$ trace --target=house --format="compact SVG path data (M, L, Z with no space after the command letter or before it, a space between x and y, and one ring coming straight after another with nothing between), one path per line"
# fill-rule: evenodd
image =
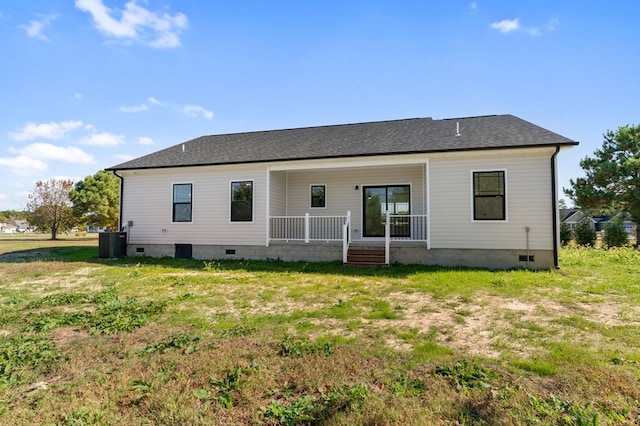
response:
M15 220L13 223L17 232L21 232L22 233L27 232L30 228L30 227L28 222L24 220Z
M437 120L424 118L203 136L109 168L121 179L121 229L128 231L127 255L191 257L201 259L234 258L322 261L335 260L351 261L365 249L378 249L384 263L407 263L498 268L525 267L550 268L558 265L559 223L557 204L557 153L579 143L511 115L487 116Z
M613 215L595 215L575 208L571 209L561 209L560 212L561 223L566 224L573 233L579 223L587 223L591 229L599 233L603 232L608 224L613 221L619 221L625 231L629 236L629 240L634 240L636 236L636 231L637 227L636 223L631 220L628 214L624 213L617 213Z

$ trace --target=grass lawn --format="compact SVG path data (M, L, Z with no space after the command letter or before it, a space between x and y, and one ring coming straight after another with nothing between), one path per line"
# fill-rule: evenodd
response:
M633 424L640 422L640 252L633 250L562 249L560 271L505 271L407 266L376 270L344 269L340 263L296 263L244 261L207 261L141 258L99 261L96 237L68 236L59 241L17 236L0 237L0 424L113 425L183 424L222 425L285 425L566 424L570 425Z

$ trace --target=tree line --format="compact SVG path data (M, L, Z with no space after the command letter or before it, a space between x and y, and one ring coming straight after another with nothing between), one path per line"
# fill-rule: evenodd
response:
M120 187L119 180L114 174L102 170L74 184L73 180L61 179L54 179L36 182L33 190L28 197L27 210L27 219L31 225L42 231L51 233L51 239L57 239L58 232L80 226L92 226L109 230L117 230L119 218Z

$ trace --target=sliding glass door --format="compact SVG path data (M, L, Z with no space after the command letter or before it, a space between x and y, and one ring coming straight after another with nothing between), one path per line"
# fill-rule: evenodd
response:
M384 231L387 210L393 216L391 222L391 236L396 237L408 237L410 234L409 224L410 206L410 185L389 185L385 186L363 186L363 200L364 222L363 237L384 237ZM406 214L406 218L398 217Z

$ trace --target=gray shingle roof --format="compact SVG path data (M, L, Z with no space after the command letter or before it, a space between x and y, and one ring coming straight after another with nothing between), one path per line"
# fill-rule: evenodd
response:
M204 136L113 166L107 170L139 169L284 161L399 154L544 146L577 145L577 142L535 125L512 115L495 115L489 116L435 120L429 118L421 118L339 125ZM458 126L460 134L456 135Z

